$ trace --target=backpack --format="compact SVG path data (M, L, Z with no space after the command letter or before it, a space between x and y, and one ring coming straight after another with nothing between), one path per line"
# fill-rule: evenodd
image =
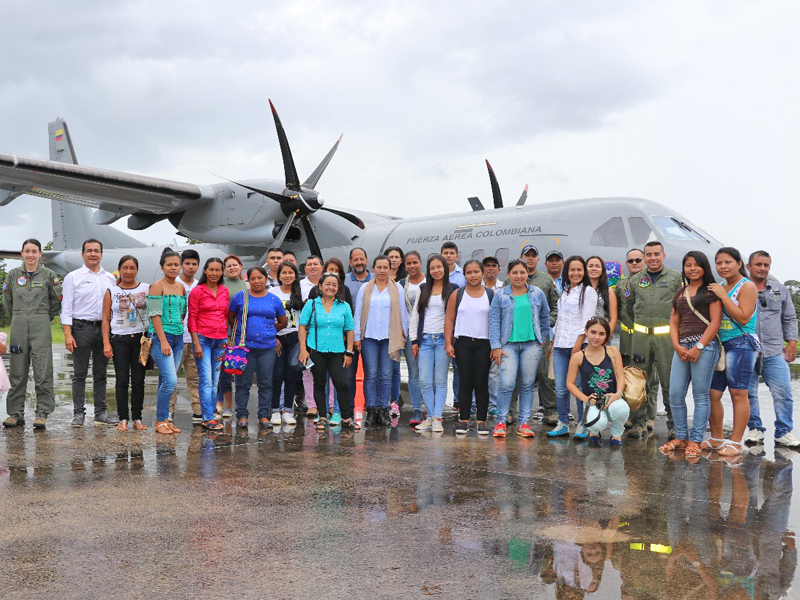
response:
M456 290L456 309L454 321L454 332L455 330L455 322L457 319L458 309L463 298L466 288L464 287L458 287ZM490 307L492 303L494 295L494 290L488 288L484 286L485 291L486 289L486 294Z

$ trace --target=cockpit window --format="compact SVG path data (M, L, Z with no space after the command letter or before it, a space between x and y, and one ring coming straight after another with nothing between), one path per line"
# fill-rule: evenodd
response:
M688 224L675 217L667 216L652 216L653 221L665 239L671 240L682 241L700 240L708 242L709 240L698 232Z
M592 236L590 244L594 246L619 247L627 247L628 244L624 227L623 221L621 217L613 217L595 230Z
M633 244L637 246L641 245L655 238L649 225L643 217L628 217L629 225L633 239Z

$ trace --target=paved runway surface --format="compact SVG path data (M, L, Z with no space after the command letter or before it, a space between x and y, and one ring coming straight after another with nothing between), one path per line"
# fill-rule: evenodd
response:
M44 433L18 429L0 433L0 596L4 598L275 598L781 598L800 598L795 535L800 527L800 502L792 498L800 452L774 450L771 441L746 453L740 464L729 465L713 456L691 465L678 453L671 460L656 451L667 435L661 418L651 440L627 443L621 451L590 448L584 443L546 440L539 424L535 440L455 437L449 420L444 434L415 434L407 426L350 434L333 431L321 435L305 423L280 431L234 430L211 436L192 426L183 391L177 423L185 432L173 438L93 426L72 430L67 376L59 379L59 405ZM145 423L153 424L154 387L149 379Z

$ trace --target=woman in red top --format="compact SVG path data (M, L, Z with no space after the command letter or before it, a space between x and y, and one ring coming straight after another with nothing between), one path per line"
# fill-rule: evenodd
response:
M203 420L202 426L206 429L214 431L223 430L223 425L214 419L214 411L221 361L228 335L227 322L229 291L220 281L223 275L223 262L218 258L214 257L207 260L204 266L202 275L197 285L188 296L188 328L192 338L194 355L199 377L199 391Z

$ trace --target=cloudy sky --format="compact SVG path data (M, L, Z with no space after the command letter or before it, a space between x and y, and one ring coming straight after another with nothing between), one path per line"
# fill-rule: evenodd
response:
M266 98L274 100L287 131L301 178L309 174L342 132L343 144L318 186L330 205L416 216L468 210L466 196L479 195L488 205L491 195L483 159L492 161L508 204L530 183L530 203L599 196L640 196L664 203L745 254L761 246L773 252L777 277L800 279L800 265L795 257L800 181L800 82L798 78L800 4L789 0L760 3L742 0L639 0L417 1L189 1L49 2L3 2L3 66L0 70L0 152L47 158L46 123L58 115L67 118L81 164L201 183L218 182L212 172L234 178L282 177L281 158ZM48 201L25 197L0 210L0 246L13 248L29 235L51 240ZM147 242L174 238L174 229L164 223L134 235Z

